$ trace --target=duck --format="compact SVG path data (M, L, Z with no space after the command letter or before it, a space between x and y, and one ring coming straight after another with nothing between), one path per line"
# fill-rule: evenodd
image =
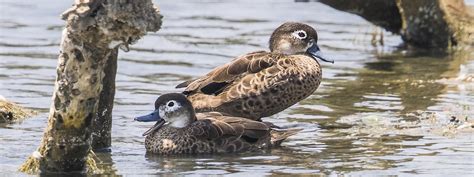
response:
M251 120L246 118L227 116L218 112L196 113L190 101L182 93L168 93L157 98L155 102L155 110L148 115L136 117L134 120L144 122L157 121L152 127L144 133L146 151L153 154L191 154L214 153L229 153L253 151L260 149L266 149L278 146L288 137L293 135L302 130L297 128L283 129L271 123Z
M297 22L286 22L275 29L272 34L269 41L269 47L270 51L259 51L253 52L234 58L231 62L215 68L205 75L192 80L186 81L177 85L176 88L184 88L183 92L191 102L196 112L210 112L214 111L227 114L231 116L242 117L253 120L259 120L263 117L271 116L282 111L313 94L320 85L322 78L322 71L321 66L318 60L326 62L334 63L334 61L324 57L318 45L318 36L316 30L312 27L306 24Z

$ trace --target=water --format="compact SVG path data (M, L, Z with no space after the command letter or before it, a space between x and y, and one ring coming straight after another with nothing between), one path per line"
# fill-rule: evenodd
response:
M472 119L474 104L474 83L461 81L474 70L474 58L471 50L458 52L448 55L437 52L421 52L399 47L402 42L398 36L383 32L384 45L372 45L373 34L382 31L359 17L332 9L320 3L295 3L289 0L269 1L197 1L177 2L170 0L157 1L164 16L163 30L148 35L138 42L129 53L120 52L115 105L113 113L113 141L111 153L99 153L104 174L131 175L149 175L167 173L202 175L262 176L267 175L327 174L378 175L382 174L407 175L418 174L440 176L452 175L467 176L474 175L473 131L448 129L450 116L468 116ZM264 119L283 126L301 127L305 130L289 139L279 148L269 151L235 154L160 157L145 155L142 133L150 127L150 123L133 122L132 117L152 111L155 98L163 93L176 92L174 86L184 80L199 76L239 55L257 50L266 49L268 38L273 29L285 21L301 21L316 27L320 35L319 43L325 55L337 60L335 64L322 63L324 80L319 89L307 99L277 115ZM45 0L27 1L2 0L0 6L0 94L13 101L38 111L38 115L19 124L0 124L0 170L4 176L21 175L16 170L21 164L38 146L45 126L53 89L59 42L63 21L59 20L59 14L71 5L69 1L49 1Z

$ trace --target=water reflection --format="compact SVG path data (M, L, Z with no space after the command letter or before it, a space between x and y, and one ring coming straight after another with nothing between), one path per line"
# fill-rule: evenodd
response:
M469 52L461 51L448 56L419 56L415 54L410 55L402 54L402 52L395 52L390 54L377 56L377 61L364 63L364 67L344 73L336 74L334 79L328 81L330 83L328 87L335 88L323 93L323 96L305 100L302 105L325 105L337 111L329 111L314 110L309 114L317 114L335 118L352 114L362 111L364 112L387 111L398 111L402 114L413 112L419 110L424 110L437 103L433 101L441 94L444 93L445 85L436 81L446 77L453 77L452 73L459 72L459 66L469 60ZM340 77L351 77L356 79L337 79ZM295 109L294 113L298 113L299 109Z

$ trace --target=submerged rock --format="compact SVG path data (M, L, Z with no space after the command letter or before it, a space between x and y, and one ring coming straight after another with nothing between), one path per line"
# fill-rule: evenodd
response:
M389 112L379 113L362 113L340 118L337 122L339 123L352 125L352 127L340 130L348 135L352 138L369 137L373 138L388 137L397 135L418 136L434 135L452 138L468 133L474 133L474 120L472 116L472 112L456 105L452 105L451 109L447 109L446 111L422 111L420 110L402 115L393 115Z

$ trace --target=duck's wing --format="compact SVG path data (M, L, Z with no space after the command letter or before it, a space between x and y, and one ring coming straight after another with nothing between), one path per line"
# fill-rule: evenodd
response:
M227 116L223 116L223 114L215 112L209 113L203 113L197 114L198 118L199 126L193 126L193 133L204 138L209 139L215 139L232 136L236 138L242 138L248 141L253 142L270 135L270 127L264 123L243 118Z
M248 74L258 72L273 65L275 61L274 56L270 53L263 51L258 51L238 57L231 62L224 65L216 68L204 76L201 77L194 80L184 82L178 85L176 88L186 87L184 94L202 93L210 95L217 95L229 85L233 83L236 79L241 78Z

